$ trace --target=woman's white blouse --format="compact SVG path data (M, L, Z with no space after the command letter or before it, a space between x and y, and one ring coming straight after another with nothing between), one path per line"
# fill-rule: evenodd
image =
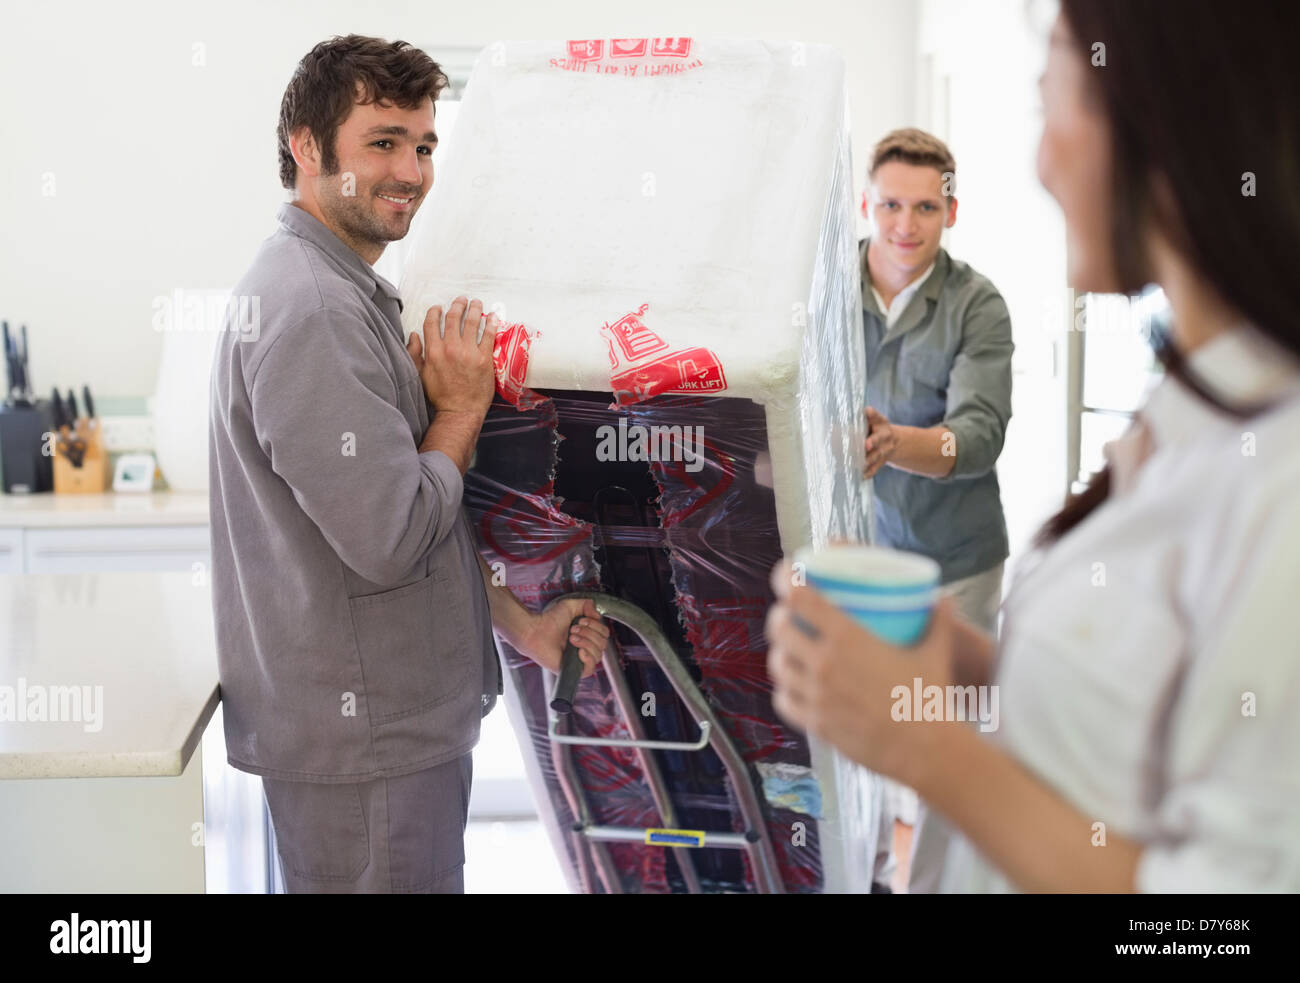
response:
M1112 497L1054 545L1025 558L1006 599L996 683L1000 688L1000 728L989 736L1110 835L1134 838L1143 845L1135 887L1145 891L1300 891L1300 486L1300 370L1287 353L1250 328L1219 336L1191 353L1188 364L1220 394L1244 400L1282 399L1280 406L1243 422L1220 414L1170 377L1155 387L1141 412L1155 445L1128 493ZM1007 891L1015 888L957 834L948 849L941 888L947 891Z

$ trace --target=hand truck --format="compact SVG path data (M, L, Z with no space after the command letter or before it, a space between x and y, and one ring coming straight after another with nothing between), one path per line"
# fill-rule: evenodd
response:
M621 880L605 846L609 842L638 842L672 849L690 894L703 890L689 850L709 847L746 850L760 893L785 893L764 815L746 765L682 661L654 619L636 605L602 592L573 592L563 598L592 599L601 616L623 624L640 637L700 727L699 740L692 742L647 740L625 674L615 655L602 661L614 699L632 739L586 737L569 733L574 698L583 667L576 648L567 643L550 705L548 733L556 775L575 819L570 834L585 892L592 893L597 878L606 893L623 893ZM663 825L656 828L598 825L594 820L570 750L575 745L634 748ZM745 828L742 833L677 829L677 816L667 787L652 750L700 751L711 746L726 769Z

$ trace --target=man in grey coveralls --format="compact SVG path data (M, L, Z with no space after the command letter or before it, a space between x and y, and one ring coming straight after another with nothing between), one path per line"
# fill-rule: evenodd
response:
M460 297L429 309L422 332L403 342L398 291L371 268L389 242L403 237L433 181L435 100L448 81L435 62L408 44L352 35L318 44L300 63L283 97L278 134L281 183L295 193L233 294L257 320L220 336L212 374L210 452L213 597L228 759L233 766L262 776L287 886L292 892L461 892L472 748L503 684L492 628L519 651L555 672L567 637L580 647L586 676L594 672L609 634L591 602L556 602L539 614L529 613L504 586L493 586L461 503L462 484L494 387L495 316L484 320L481 300Z

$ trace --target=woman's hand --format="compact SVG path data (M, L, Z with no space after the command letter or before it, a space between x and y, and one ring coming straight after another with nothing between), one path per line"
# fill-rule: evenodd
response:
M935 608L926 636L910 649L892 645L860 626L814 589L793 584L788 560L773 569L772 585L778 599L767 618L768 670L774 684L773 707L788 724L826 741L855 762L919 789L925 764L940 743L946 722L918 720L921 707L911 707L910 720L897 720L891 711L901 699L911 700L915 678L920 677L922 687L951 685L955 613L952 600L943 597ZM893 692L903 686L906 696Z
M1023 891L1115 892L1133 890L1142 844L1112 831L1103 850L1095 848L1096 816L1079 811L1043 780L992 741L983 740L973 727L957 721L917 721L918 707L912 707L912 721L894 720L895 686L912 692L917 676L923 686L950 686L956 606L949 597L939 601L923 641L910 648L895 647L867 631L811 588L792 585L788 561L774 568L772 582L778 600L768 616L769 671L774 683L774 708L790 725L807 731L869 769L909 785Z

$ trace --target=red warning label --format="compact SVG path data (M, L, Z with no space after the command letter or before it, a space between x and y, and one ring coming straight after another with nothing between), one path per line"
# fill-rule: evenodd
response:
M714 352L701 346L672 350L667 342L645 324L643 317L650 305L644 305L600 329L608 344L611 369L611 388L618 406L637 403L661 394L709 395L727 389L722 365Z
M524 386L532 344L540 335L539 331L527 328L523 323L511 323L498 330L495 340L493 356L497 390L503 398L521 410L528 410L545 399Z
M693 38L615 38L609 39L567 40L565 57L550 59L550 67L566 71L639 77L651 77L680 73L700 66L703 62L697 57L692 57Z

